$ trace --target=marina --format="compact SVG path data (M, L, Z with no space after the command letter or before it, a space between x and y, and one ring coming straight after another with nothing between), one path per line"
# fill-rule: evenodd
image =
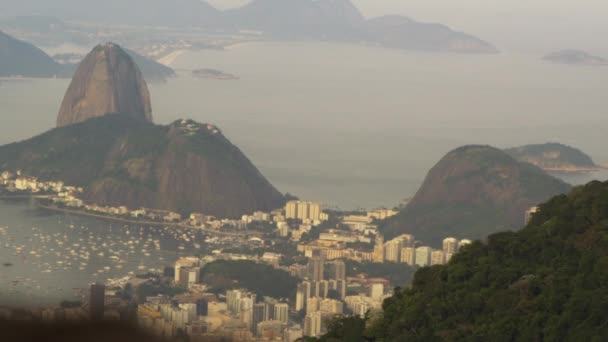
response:
M229 237L209 238L206 232L171 226L133 225L45 210L36 206L33 202L20 200L0 200L0 264L0 305L24 304L57 304L61 301L77 298L74 289L86 288L91 282L103 282L149 272L163 272L164 267L171 264L181 256L206 254L224 244L231 243Z

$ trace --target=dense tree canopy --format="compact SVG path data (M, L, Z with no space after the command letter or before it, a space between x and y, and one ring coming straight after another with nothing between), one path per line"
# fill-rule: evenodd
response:
M297 279L284 271L276 269L269 265L248 261L219 260L208 264L203 268L201 276L203 283L210 285L215 291L220 292L235 288L245 288L261 296L267 296L277 298L290 298L295 297L295 291L297 287Z
M422 269L417 272L411 287L397 291L393 297L384 302L384 318L369 325L362 336L349 337L351 341L364 341L364 335L376 341L608 341L608 183L593 182L585 186L577 188L570 194L557 196L545 204L529 225L520 232L505 232L490 236L487 243L476 242L454 257L449 265ZM328 336L337 336L341 331L329 331Z

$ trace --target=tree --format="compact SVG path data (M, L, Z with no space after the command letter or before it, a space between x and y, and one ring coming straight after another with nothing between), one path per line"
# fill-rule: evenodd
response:
M487 243L475 242L454 256L448 265L423 268L416 272L411 287L396 289L394 295L383 303L383 316L376 320L366 319L368 329L353 338L371 338L378 341L608 341L608 233L608 183L593 182L585 186L574 189L569 195L560 195L542 205L528 226L519 232L504 232L489 236ZM326 338L346 338L345 322L330 325ZM350 324L350 331L359 331Z

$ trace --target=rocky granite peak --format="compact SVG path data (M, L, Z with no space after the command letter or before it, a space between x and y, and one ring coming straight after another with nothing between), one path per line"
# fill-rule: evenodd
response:
M430 170L423 184L407 207L397 215L391 218L384 228L385 234L390 237L405 233L412 234L423 241L438 244L446 235L460 238L481 239L499 231L522 228L524 224L524 214L526 210L556 195L568 192L571 186L550 175L540 168L528 163L518 161L505 152L489 146L470 145L461 147L450 152Z
M152 122L152 112L149 92L145 81L140 70L129 54L118 45L113 43L107 43L95 47L80 64L64 97L57 120L57 127L65 126L85 121L92 118L114 113L119 113L130 116L138 120L146 122Z

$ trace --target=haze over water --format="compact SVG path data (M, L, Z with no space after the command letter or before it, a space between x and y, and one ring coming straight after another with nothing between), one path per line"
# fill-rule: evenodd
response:
M167 123L182 117L217 124L228 138L242 149L279 190L346 209L361 207L393 206L414 194L429 169L449 150L465 144L487 144L503 147L552 141L573 145L592 155L597 162L608 162L608 154L602 141L608 128L605 97L608 68L576 67L550 64L540 61L540 56L510 54L482 55L435 54L323 43L251 43L232 47L225 51L205 51L185 53L174 64L180 76L163 84L150 84L155 119L156 123ZM24 139L53 126L68 80L11 81L0 83L0 106L5 111L0 129L0 144ZM225 81L192 78L189 71L198 68L213 68L240 76L240 81ZM602 173L567 178L572 182L581 183L595 178L608 179L608 174Z

